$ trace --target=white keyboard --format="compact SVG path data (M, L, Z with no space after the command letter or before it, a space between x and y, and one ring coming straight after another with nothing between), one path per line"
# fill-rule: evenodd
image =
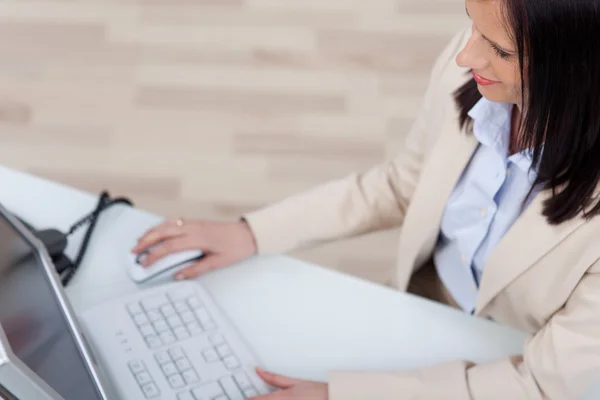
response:
M198 284L187 282L178 282L155 288L107 304L85 313L82 319L95 351L99 356L103 368L117 385L123 399L182 400L232 400L245 399L269 392L267 386L255 375L254 368L257 361L206 292Z
M149 348L153 349L208 332L214 331L218 328L214 321L196 293L188 288L187 290L171 290L166 293L143 298L139 301L129 303L126 307L129 314Z
M166 350L156 353L156 360L163 372L163 376L169 383L172 389L181 389L190 386L188 390L178 392L176 400L226 400L240 398L247 398L259 395L245 371L234 372L232 376L225 376L216 381L198 384L201 380L190 359L180 347L174 347ZM150 399L160 397L160 391L142 360L132 360L128 364L131 371L145 396Z

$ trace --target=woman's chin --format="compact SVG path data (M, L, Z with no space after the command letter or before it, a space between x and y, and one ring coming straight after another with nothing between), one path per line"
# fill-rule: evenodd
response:
M514 96L509 96L503 88L501 84L492 85L486 86L478 84L478 90L482 96L488 100L493 102L506 103L514 103L515 101Z

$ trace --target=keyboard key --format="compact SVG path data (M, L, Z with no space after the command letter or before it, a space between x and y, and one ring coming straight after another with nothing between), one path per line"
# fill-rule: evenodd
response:
M182 348L176 347L173 348L169 350L169 352L170 355L173 360L177 360L185 357L185 355L181 349Z
M155 356L156 359L159 364L164 364L170 362L171 362L171 358L168 352L166 351L160 351L156 353Z
M137 373L135 377L139 385L143 386L144 385L153 381L152 380L151 376L148 373L144 371L144 372Z
M148 324L144 324L139 327L139 329L142 335L145 337L151 336L155 336L156 334L156 332L152 326L153 325Z
M128 363L130 369L134 374L139 373L143 371L145 371L145 367L141 360L133 360Z
M179 288L171 290L169 290L168 295L170 299L170 300L174 302L179 300L181 301L186 299L191 296L195 296L196 293L194 289L190 287L187 287L183 288Z
M174 329L175 336L176 336L178 340L182 340L186 339L190 337L190 335L186 328L182 326L181 326Z
M178 315L174 315L170 317L167 320L169 324L173 329L183 325L183 324L179 316Z
M179 371L182 372L193 367L191 365L187 358L180 358L182 359L178 359L175 363Z
M178 373L177 369L174 363L170 362L162 365L161 366L163 372L167 377Z
M190 309L188 305L185 302L181 301L177 301L172 304L177 312L182 313L190 311Z
M203 350L203 355L206 361L210 363L218 361L220 359L217 353L214 349L211 348L204 351Z
M192 390L193 395L198 399L211 399L211 400L220 396L224 395L221 386L216 382L211 382L193 389Z
M146 315L146 314L141 313L139 314L135 314L133 317L134 322L139 326L145 324L147 324L149 321L147 316Z
M256 396L258 396L259 393L254 389L252 388L253 389L248 389L244 390L244 395L246 398L250 398Z
M229 399L238 399L242 397L243 397L242 393L234 381L230 376L227 376L220 379L220 383Z
M231 349L228 344L225 343L216 347L216 350L220 357L223 358L231 354Z
M146 339L147 345L152 349L157 348L162 346L162 342L158 337L154 336L147 336Z
M234 369L239 367L240 365L238 359L234 356L228 356L223 359L223 362L228 369Z
M186 324L186 326L191 335L195 335L202 334L204 331L198 322L193 322Z
M140 360L132 360L128 362L128 365L130 369L134 374L137 373L141 372L145 370L145 366L143 362Z
M195 314L197 319L203 324L206 322L211 320L211 318L206 309L204 308L199 308L194 311Z
M216 397L212 400L229 400L229 398L225 395L221 395Z
M222 334L218 333L214 333L216 334L212 334L209 336L209 340L213 345L217 346L226 342Z
M188 369L182 373L183 377L187 384L190 384L198 382L200 380L196 372L192 369Z
M196 400L192 394L191 392L183 392L178 394L177 400Z
M181 375L177 374L178 375L172 375L167 378L172 389L178 389L186 386L186 384L183 379Z
M141 304L143 308L147 311L160 309L161 306L168 303L168 299L163 295L156 295L154 296L148 297L141 300Z
M170 331L168 332L164 332L160 334L160 337L164 344L169 344L173 343L177 341L177 339Z
M149 383L143 386L142 385L142 390L146 398L154 398L158 397L160 393L157 386L153 383Z
M189 296L187 300L188 305L193 309L196 309L201 307L202 305L202 303L197 296Z
M137 314L139 314L143 313L143 311L139 303L131 303L127 305L127 309L129 313L133 316Z
M172 315L176 314L176 312L172 305L168 304L167 305L163 305L161 308L161 311L165 317L168 317Z
M148 319L152 322L163 320L164 318L161 314L161 313L156 310L151 310L147 312Z
M217 328L216 323L215 325L214 321L211 320L203 323L202 324L203 328L205 331L209 331Z
M193 313L189 311L186 311L182 313L181 312L180 316L183 322L186 323L195 322L196 320L196 319Z
M249 379L245 372L238 372L233 375L233 377L238 386L243 390L253 388L252 384Z
M153 323L153 325L154 329L159 333L167 331L170 331L170 328L167 323L163 320L159 320Z

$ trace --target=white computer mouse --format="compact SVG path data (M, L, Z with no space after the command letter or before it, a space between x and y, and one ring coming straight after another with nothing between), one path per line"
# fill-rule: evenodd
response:
M145 256L151 251L153 247L139 254L129 254L130 259L128 263L128 272L131 279L138 283L142 283L152 279L159 279L169 277L173 277L176 273L203 257L204 253L198 250L183 251L166 256L158 260L153 264L147 267L141 265Z

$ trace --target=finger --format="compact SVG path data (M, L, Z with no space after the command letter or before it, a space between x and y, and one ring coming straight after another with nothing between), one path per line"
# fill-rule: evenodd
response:
M149 248L158 244L163 241L171 239L184 235L186 231L176 226L166 225L162 225L164 226L157 227L149 231L141 237L136 245L132 250L133 253L139 253Z
M169 226L173 226L176 224L173 224L171 220L166 219L146 230L146 231L141 237L147 236L150 235L155 232L165 228Z
M164 241L146 254L141 263L142 266L150 266L160 259L174 253L190 250L200 250L194 238L190 236L184 236Z
M193 279L199 276L222 267L224 264L221 258L215 255L205 255L201 260L194 263L177 272L175 276L175 280Z
M266 371L259 367L257 367L256 370L257 374L267 383L273 386L278 388L285 389L289 388L302 382L301 380L296 379Z
M176 236L178 232L185 233L193 224L189 222L183 226L178 225L177 220L167 219L147 230L144 234L139 237L137 247L140 251L149 246L160 242L162 236L165 238Z

